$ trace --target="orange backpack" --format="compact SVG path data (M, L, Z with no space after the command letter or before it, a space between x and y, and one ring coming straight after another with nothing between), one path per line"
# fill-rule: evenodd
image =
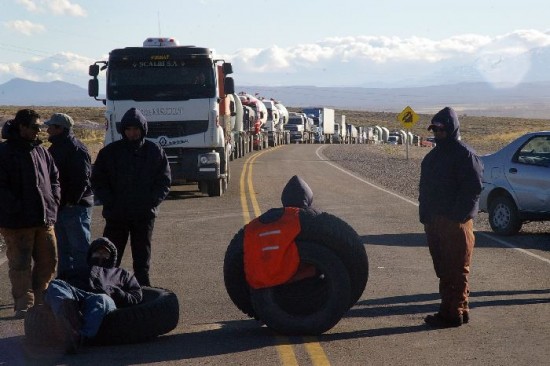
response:
M264 224L256 218L244 227L244 269L247 282L254 289L276 286L289 281L297 272L300 262L299 255L295 240L301 229L299 218L299 208L286 207L281 218L275 222Z

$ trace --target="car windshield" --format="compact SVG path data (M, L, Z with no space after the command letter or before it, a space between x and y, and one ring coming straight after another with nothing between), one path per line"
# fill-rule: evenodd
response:
M288 123L289 124L298 125L303 124L303 121L301 117L290 117Z

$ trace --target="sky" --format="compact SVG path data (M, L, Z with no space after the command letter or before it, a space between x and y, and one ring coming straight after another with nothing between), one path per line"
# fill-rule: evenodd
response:
M456 1L434 0L279 0L275 1L179 0L144 1L140 0L0 0L0 85L15 77L38 81L61 80L86 87L88 78L88 65L107 58L110 50L130 46L140 46L147 37L158 36L174 37L182 44L213 48L217 57L233 63L235 85L290 86L295 85L392 87L430 85L464 81L479 77L496 85L500 83L514 84L525 80L533 63L533 50L550 49L550 23L548 19L550 7L545 0L466 0Z

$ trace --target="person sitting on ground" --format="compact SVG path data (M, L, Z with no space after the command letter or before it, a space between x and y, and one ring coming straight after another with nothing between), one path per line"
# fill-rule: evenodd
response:
M134 274L124 269L116 267L117 253L115 245L103 236L91 242L87 258L89 268L76 268L67 272L64 280L58 279L51 281L45 295L45 303L50 306L55 316L62 325L66 336L66 351L73 354L86 340L94 337L97 333L105 316L117 308L135 305L140 303L143 297L142 290Z

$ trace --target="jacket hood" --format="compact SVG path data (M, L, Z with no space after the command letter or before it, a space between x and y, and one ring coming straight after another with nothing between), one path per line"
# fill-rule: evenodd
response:
M89 265L93 265L91 255L92 257L92 253L102 246L106 247L110 251L111 255L110 259L101 267L110 268L114 268L117 260L117 251L116 247L108 238L104 237L100 237L92 242L88 250L87 257L87 262Z
M135 108L130 108L124 115L121 120L119 133L122 135L123 139L126 139L124 132L125 129L129 127L135 126L140 128L142 132L141 140L143 140L147 134L147 121L145 117L142 112Z
M296 175L294 175L288 182L284 188L281 197L281 201L284 207L288 207L307 208L312 206L313 200L313 193L311 189L307 183L303 179Z
M16 139L19 135L19 132L14 120L13 119L5 122L4 126L2 127L1 136L3 139L10 140Z
M428 128L429 131L433 125L443 125L447 133L447 139L458 140L459 134L459 128L460 126L458 117L454 109L450 107L445 107L434 115Z

